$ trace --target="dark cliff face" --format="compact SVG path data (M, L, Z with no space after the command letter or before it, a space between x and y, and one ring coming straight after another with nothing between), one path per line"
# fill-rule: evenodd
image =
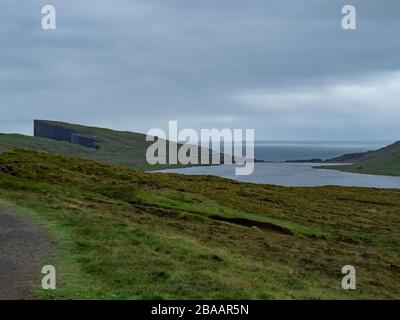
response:
M86 135L75 132L72 130L58 125L47 123L43 121L39 120L34 120L34 136L55 140L61 141L65 141L80 145L87 147L99 149L100 147L98 143L99 142L95 136Z
M39 137L51 139L61 141L66 141L71 142L72 130L64 128L60 126L48 124L44 122L36 120L34 122L34 136Z
M79 134L75 133L72 133L70 142L72 143L81 145L86 147L99 149L100 147L98 143L98 141L95 137L88 135Z

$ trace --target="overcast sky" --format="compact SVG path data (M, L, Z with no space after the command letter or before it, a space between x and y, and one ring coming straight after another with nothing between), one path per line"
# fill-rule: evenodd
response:
M101 126L131 131L146 132L152 128L166 128L169 120L177 120L181 128L255 128L257 139L292 140L400 140L400 0L300 0L117 0L54 0L50 2L33 0L2 0L0 12L0 104L0 132L16 132L32 134L32 119L48 119ZM46 4L54 4L57 10L57 31L44 31L41 27L41 7ZM341 7L351 3L357 8L357 31L346 31L341 28Z

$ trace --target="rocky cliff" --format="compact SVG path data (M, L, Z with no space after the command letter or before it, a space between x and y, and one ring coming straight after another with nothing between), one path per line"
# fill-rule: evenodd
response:
M34 136L55 140L61 141L65 141L91 148L100 149L99 141L97 137L85 134L78 133L71 129L63 127L61 124L59 125L41 120L34 120Z

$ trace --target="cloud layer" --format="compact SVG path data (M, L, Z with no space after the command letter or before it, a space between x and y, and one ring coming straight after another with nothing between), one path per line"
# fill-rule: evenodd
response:
M181 127L204 128L256 128L257 139L310 139L315 137L332 140L400 139L395 120L399 118L400 44L397 40L400 29L400 3L395 0L351 1L357 8L358 28L355 32L341 30L341 8L348 2L332 0L277 1L259 0L125 0L51 1L57 9L57 31L45 32L40 27L42 1L6 0L2 2L0 33L2 48L0 66L1 131L31 133L32 119L44 118L96 125L134 131L144 131L157 127L166 128L169 120L178 120Z

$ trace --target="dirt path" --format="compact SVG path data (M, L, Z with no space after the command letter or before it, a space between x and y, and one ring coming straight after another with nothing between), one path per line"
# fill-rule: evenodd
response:
M0 300L19 299L33 299L32 287L36 284L40 283L39 275L40 269L40 263L45 254L49 252L51 246L47 237L39 229L35 224L27 220L18 217L9 210L0 207Z

